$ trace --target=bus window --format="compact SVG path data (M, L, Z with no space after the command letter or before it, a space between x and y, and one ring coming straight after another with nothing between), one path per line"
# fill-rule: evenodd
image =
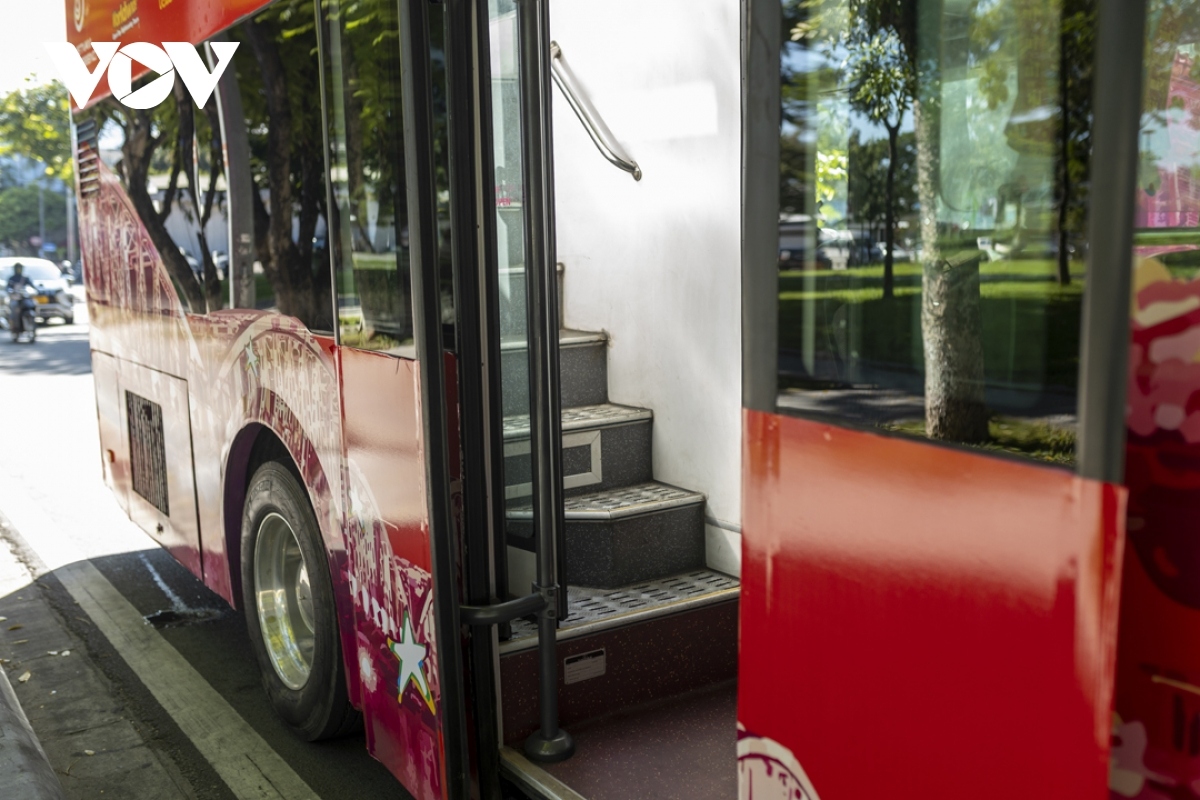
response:
M300 0L285 0L229 30L229 39L241 43L233 59L244 120L225 119L227 136L246 136L249 146L249 165L230 165L230 169L247 168L252 177L252 197L254 254L252 303L243 298L243 304L296 317L314 331L333 333L330 263L326 229L326 191L316 34L313 3Z
M204 108L198 110L177 79L174 93L157 107L147 110L130 109L109 96L76 116L77 121L95 120L102 157L119 177L143 227L156 247L185 310L198 314L225 307L225 267L228 261L225 171L221 131L215 95L209 99ZM152 72L138 86L156 77Z
M333 0L325 5L326 59L332 187L334 204L330 239L335 260L339 332L343 344L365 349L388 350L412 343L410 259L402 116L398 10L395 3L381 0L347 3Z
M779 411L979 447L1065 465L1074 462L1077 382L1084 269L1090 112L1092 6L1001 1L981 4L957 0L918 0L911 13L890 14L854 0L786 1L780 141Z

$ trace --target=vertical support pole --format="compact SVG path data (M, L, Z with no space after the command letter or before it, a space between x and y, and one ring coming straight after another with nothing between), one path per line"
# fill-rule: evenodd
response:
M76 239L76 228L74 196L73 186L67 185L65 195L65 207L67 224L66 255L66 259L74 264L76 257L77 248Z
M37 255L42 256L45 252L45 219L44 196L45 180L44 175L39 178L38 188L39 196L39 202L38 206L39 214L39 242Z
M491 120L488 98L486 28L478 19L488 20L486 0L445 0L445 12L450 208L456 305L457 357L462 461L464 549L463 568L465 603L484 606L507 597L496 588L493 567L497 553L506 547L503 505L492 498L502 497L502 419L499 413L498 347L499 335L495 293L488 294L486 276L494 273L495 232L487 229L495 220L489 127L480 120ZM496 683L495 631L490 625L472 627L467 636L465 659L470 676L469 688L479 800L500 800L499 765L500 729Z
M418 359L422 438L424 447L430 554L432 563L435 641L438 647L437 665L441 687L456 687L462 684L464 669L460 618L458 536L450 499L449 414L437 252L438 238L433 123L433 91L430 61L430 32L427 0L400 0L399 8L404 142L408 197L414 332ZM470 762L467 744L466 702L463 691L443 690L439 703L439 720L442 726L444 790L447 797L457 800L470 798Z
M1094 124L1087 280L1084 297L1078 402L1079 428L1078 472L1082 477L1116 483L1123 482L1127 362L1130 345L1130 296L1139 130L1142 107L1144 31L1147 0L1098 0L1097 11L1096 55L1093 96Z
M230 286L230 308L256 308L255 284L253 272L254 254L254 240L253 183L251 175L248 135L235 69L227 69L217 83L216 92L218 115L221 126L221 138L224 155L227 196L226 208L228 229L228 263L226 268ZM211 49L205 47L210 69L215 66L215 57ZM210 41L228 41L227 34L217 34Z
M529 325L531 442L534 459L533 499L537 545L537 589L548 601L538 616L540 729L526 740L525 752L534 761L553 762L566 759L575 752L573 738L558 727L558 664L556 638L558 620L565 612L566 594L559 583L563 558L560 545L564 528L561 453L561 399L559 393L558 312L555 243L552 140L550 98L551 89L548 0L517 0L524 196L527 309Z
M779 194L781 91L780 83L781 15L779 0L742 0L742 254L742 407L772 413L776 409L778 361L778 288ZM815 252L810 245L806 252Z

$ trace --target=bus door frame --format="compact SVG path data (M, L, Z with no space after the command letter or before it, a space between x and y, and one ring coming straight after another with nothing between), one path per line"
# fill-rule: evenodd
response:
M1077 477L1107 484L1123 497L1126 426L1125 412L1130 346L1130 308L1139 124L1141 115L1144 33L1147 0L1098 0L1093 95L1094 122L1086 287L1083 300L1077 406ZM746 419L777 414L778 378L778 271L769 267L777 262L781 55L787 33L782 29L781 0L742 0L742 133L743 406ZM773 440L762 443L760 456L770 468L778 465L771 460ZM1119 587L1121 564L1119 549L1108 577ZM1115 668L1115 649L1106 680L1111 700ZM773 654L742 650L741 663ZM743 465L743 486L755 479L748 460ZM743 617L741 647L746 648L746 621ZM754 449L754 442L746 442L743 458ZM739 689L739 718L746 685ZM1124 530L1124 517L1112 521Z
M438 639L442 656L443 720L447 797L468 798L474 785L481 800L500 798L500 725L497 630L520 616L536 613L539 619L541 729L529 740L546 761L568 757L575 749L569 735L557 727L557 663L555 630L566 606L563 560L562 452L555 263L548 15L546 0L517 0L520 29L522 157L528 302L530 406L539 584L528 594L507 601L500 342L488 11L488 0L450 0L444 4L452 265L455 297L455 358L430 358L445 351L436 265L413 277L414 319L421 372L424 437L430 448L426 463ZM412 245L435 253L438 234L433 180L432 85L428 72L430 44L427 5L421 0L401 0L407 162L417 180L409 182L409 207L421 213ZM452 503L450 483L460 480L461 506ZM459 473L448 455L452 442L460 447ZM457 404L457 416L449 414L437 399ZM434 266L435 260L414 256L414 262ZM472 725L466 725L468 698ZM448 428L456 420L456 438Z

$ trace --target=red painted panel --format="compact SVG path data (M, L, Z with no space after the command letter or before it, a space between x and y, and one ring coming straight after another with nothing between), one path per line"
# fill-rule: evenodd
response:
M1200 280L1175 277L1159 259L1140 258L1134 271L1132 334L1128 388L1126 482L1129 488L1129 541L1122 593L1112 780L1113 797L1156 800L1200 797L1200 538L1196 534L1196 521L1200 512L1200 366L1196 358L1200 345Z
M811 421L749 411L744 412L744 497L739 719L742 785L789 765L801 791L807 780L823 800L901 796L928 798L1103 798L1106 787L1120 561L1124 534L1124 489L1084 480L1064 471L898 438L850 431Z
M442 798L441 729L438 717L439 685L423 450L421 441L418 364L414 361L342 347L339 351L346 474L344 525L357 640L354 660L360 673L361 699L369 751L396 775L417 800Z
M227 28L240 19L269 4L272 0L66 0L66 39L74 44L90 69L94 69L96 59L92 46L92 41L145 42L184 41L198 43ZM93 102L109 94L107 78L102 78L93 97ZM133 74L135 78L148 70L135 61Z

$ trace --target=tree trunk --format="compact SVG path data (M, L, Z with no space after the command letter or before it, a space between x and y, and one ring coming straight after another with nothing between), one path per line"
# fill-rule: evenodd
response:
M264 271L273 285L278 311L302 319L306 318L305 289L311 285L311 275L300 262L299 255L291 234L294 199L291 175L292 140L292 120L283 64L272 31L264 30L261 23L251 20L244 24L245 34L261 71L268 118L267 176L269 189L266 244L270 259L263 262Z
M885 236L886 250L884 258L883 283L883 298L888 299L894 297L894 258L895 224L894 190L897 161L899 122L895 126L886 125L888 135L889 161L886 178L885 199Z
M218 180L224 172L224 161L219 116L217 112L215 98L210 98L204 110L209 124L209 177L201 212L198 237L203 251L204 287L210 311L222 308L224 304L221 294L222 287L207 239L206 228L211 218L215 200ZM231 261L227 259L227 272Z
M923 285L921 317L925 373L926 434L931 438L968 443L982 442L988 439L988 417L984 397L982 331L979 285L979 251L952 254L949 259L943 258L938 247L937 210L938 154L936 112L919 98L912 105L917 151L917 169Z
M149 166L159 142L151 136L151 121L148 112L130 110L125 132L126 140L122 148L125 161L126 188L130 199L174 283L182 290L188 309L194 313L203 313L207 310L204 292L196 276L168 232L147 190ZM176 158L181 157L177 150Z
M1068 215L1072 189L1069 169L1070 141L1068 77L1069 72L1067 40L1064 32L1059 41L1059 88L1060 120L1059 151L1058 158L1060 182L1058 217L1058 283L1063 287L1070 283Z

